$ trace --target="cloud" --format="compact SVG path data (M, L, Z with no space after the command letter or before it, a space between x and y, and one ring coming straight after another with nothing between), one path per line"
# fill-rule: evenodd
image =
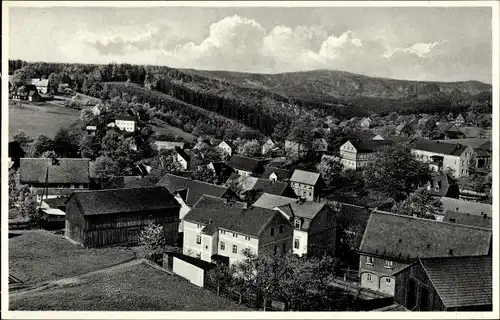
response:
M233 14L213 23L208 28L208 35L197 41L187 39L183 36L177 36L170 25L147 26L142 29L116 30L103 33L84 31L79 33L75 43L68 44L63 52L69 56L75 48L84 53L82 59L98 60L93 62L122 62L146 64L160 64L183 68L269 73L287 72L316 69L334 69L377 76L407 78L413 74L433 73L432 61L443 59L449 46L440 46L447 41L420 42L404 47L391 47L390 38L365 32L360 36L353 30L345 30L338 34L333 34L320 25L290 27L286 25L277 25L267 30L258 21ZM87 50L81 47L86 46Z

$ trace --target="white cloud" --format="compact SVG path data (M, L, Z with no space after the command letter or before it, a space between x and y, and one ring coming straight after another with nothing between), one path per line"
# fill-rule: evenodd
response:
M405 48L397 48L391 51L386 52L385 56L389 58L395 54L396 53L406 53L415 55L421 58L425 58L436 46L440 44L440 42L433 42L429 43L417 43L409 47Z

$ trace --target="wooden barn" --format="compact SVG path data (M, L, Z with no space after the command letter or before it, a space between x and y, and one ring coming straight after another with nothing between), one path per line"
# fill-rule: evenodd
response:
M117 245L138 245L138 234L151 223L163 226L166 242L172 244L176 242L178 233L180 205L165 187L146 187L140 188L116 189L80 192L73 192L66 202L66 219L65 234L67 238L87 248Z

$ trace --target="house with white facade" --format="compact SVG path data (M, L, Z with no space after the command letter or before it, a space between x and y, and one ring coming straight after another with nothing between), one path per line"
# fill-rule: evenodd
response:
M324 183L319 173L300 170L296 169L290 179L292 189L293 189L298 197L304 198L310 201L315 201L319 197L319 193L324 186Z
M277 145L275 141L272 141L274 140L270 138L266 140L266 141L262 146L262 155L265 155L269 152L276 149L277 147Z
M264 193L254 204L254 206L277 210L293 223L294 227L293 253L301 256L305 254L314 256L315 255L319 256L327 252L333 256L335 251L336 231L336 222L335 213L330 206L325 203L321 203L290 198Z
M253 158L246 157L238 155L233 155L228 162L228 166L234 169L239 175L247 177L255 176L259 176L263 173L264 169L263 165L264 163L262 160Z
M446 143L438 141L426 140L419 140L414 143L412 147L412 152L419 161L426 163L428 163L431 169L436 172L450 170L453 172L453 177L458 178L469 175L469 169L468 167L469 161L474 152L474 150L468 146L457 143Z
M184 230L183 253L208 262L216 260L223 261L229 264L233 264L244 259L244 250L248 250L257 255L262 252L280 253L292 250L293 227L290 221L282 214L275 210L251 206L245 203L204 195L184 217Z
M35 86L39 93L47 94L48 90L48 79L34 78L32 79L31 80L31 84Z
M340 147L340 160L342 164L344 169L349 169L356 170L361 168L365 166L372 158L374 153L379 149L386 146L394 144L389 140L349 140Z
M219 143L216 148L225 158L228 158L232 156L232 148L227 142L223 141Z
M137 117L133 116L123 115L117 115L115 118L115 124L120 130L130 132L135 132L135 131L137 127Z
M200 200L203 195L208 195L220 198L224 198L234 200L239 200L238 196L229 188L183 177L170 174L166 174L160 179L156 185L164 187L170 192L172 193L181 206L179 214L180 223L179 226L179 232L183 232L184 223L183 220L184 217L196 203Z
M371 125L373 121L370 117L366 117L361 120L360 125L363 128L370 128Z

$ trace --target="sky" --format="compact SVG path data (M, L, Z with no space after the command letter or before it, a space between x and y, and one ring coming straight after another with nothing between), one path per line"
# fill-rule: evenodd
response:
M80 63L119 63L165 65L170 67L262 73L275 73L321 69L340 70L372 76L425 81L457 81L476 80L492 84L492 61L491 8L374 8L346 8L342 7L316 8L280 8L264 7L242 8L229 7L223 8L183 7L115 8L62 7L40 8L11 8L9 12L9 58L36 61Z

